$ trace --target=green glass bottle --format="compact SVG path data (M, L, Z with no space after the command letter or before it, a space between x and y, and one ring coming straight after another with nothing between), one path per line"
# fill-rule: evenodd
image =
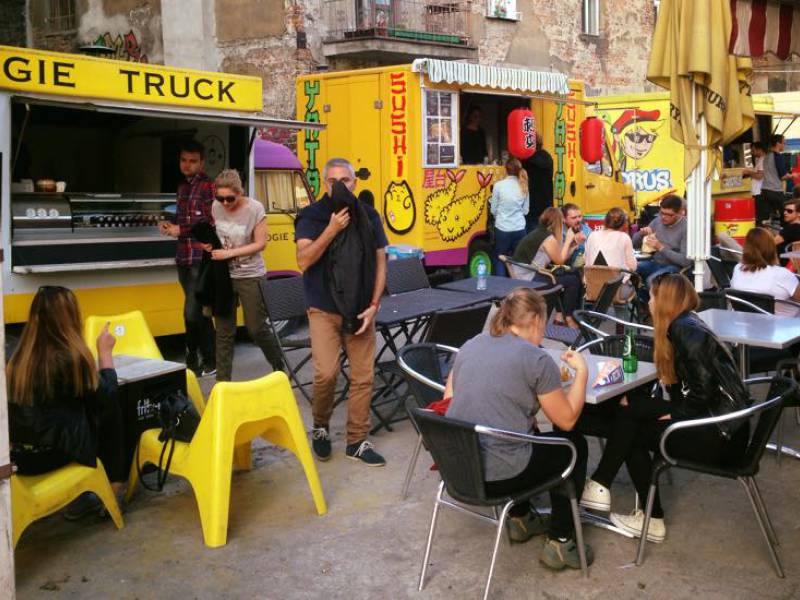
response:
M625 336L623 354L623 373L635 373L638 368L638 359L636 349L635 339L633 330L628 330Z

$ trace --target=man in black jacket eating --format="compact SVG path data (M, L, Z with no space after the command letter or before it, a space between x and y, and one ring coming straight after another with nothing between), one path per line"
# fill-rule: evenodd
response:
M314 370L312 448L318 459L324 461L331 457L329 422L333 410L334 390L339 369L339 356L343 341L350 364L350 380L346 442L346 456L370 466L383 466L386 462L367 439L371 426L369 411L373 388L375 343L376 339L374 321L386 281L386 261L384 249L388 242L378 213L371 207L357 200L353 194L357 182L353 167L346 159L328 160L322 173L326 195L300 212L295 223L298 265L303 272L305 297L308 312Z

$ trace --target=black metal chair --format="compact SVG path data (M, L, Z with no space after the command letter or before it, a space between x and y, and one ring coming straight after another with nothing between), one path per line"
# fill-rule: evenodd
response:
M387 290L390 295L431 287L423 264L421 260L417 258L406 258L387 261L387 280L386 284Z
M709 475L740 481L745 489L758 523L767 543L778 577L784 577L783 567L777 550L778 540L759 489L755 480L766 445L781 415L784 400L791 394L797 393L797 383L785 377L759 377L746 380L745 384L749 386L770 383L767 399L748 408L725 415L677 422L667 427L660 440L660 450L656 455L646 504L642 535L638 547L636 559L637 566L642 564L654 499L660 474L670 468L680 468ZM675 432L751 419L756 418L747 446L741 458L732 465L708 464L672 456L667 449L669 438Z
M701 312L710 309L728 310L728 302L724 290L717 290L715 291L704 291L698 293L699 299L699 304L697 312Z
M652 334L653 328L645 324L626 321L612 315L592 310L580 310L574 312L574 317L578 323L579 327L581 331L582 339L589 340L608 337L609 336L623 333L624 329L629 328L633 329L644 334ZM603 331L601 328L604 322L613 324L615 329L614 333Z
M725 294L730 303L733 310L744 312L753 312L765 314L775 314L775 299L772 295L735 289L726 289Z
M397 363L412 395L414 402L418 408L425 408L431 403L442 399L445 389L446 375L458 350L453 347L429 343L411 344L400 349L397 358ZM413 475L420 451L423 445L422 438L417 429L418 438L406 471L401 496L404 500L407 497L411 479ZM411 418L412 423L416 429L416 422Z
M541 493L559 487L563 488L570 500L582 572L588 577L588 573L581 524L574 486L568 478L572 472L577 458L577 452L571 441L563 438L535 436L489 428L439 416L431 411L412 409L412 414L426 446L431 453L438 467L442 480L437 491L418 588L421 592L423 588L440 507L447 507L496 525L495 539L483 599L488 598L493 573L500 542L509 510L513 505L527 501ZM492 437L510 442L566 446L572 453L571 461L561 474L532 488L513 495L494 497L486 495L486 483L479 440L480 435ZM491 508L494 516L490 516L478 511L476 507ZM444 497L445 491L455 502Z
M492 305L485 303L460 309L438 312L432 317L425 334L424 341L459 348L467 341L482 332Z
M260 282L261 293L265 303L271 329L277 340L279 349L293 387L299 390L306 400L311 402L311 397L304 388L312 382L302 382L299 377L299 372L305 364L311 360L311 346L310 335L293 336L291 335L282 337L275 324L281 321L306 318L306 308L302 277L288 277L290 278L270 279L262 278ZM289 359L290 354L294 356L299 352L306 352L305 356L293 365Z
M596 339L589 342L577 348L578 353L587 350L592 354L602 356L619 358L623 356L624 347L626 339L626 335L609 335L609 336ZM635 333L634 338L634 342L638 359L647 362L653 362L654 350L654 337Z
M726 289L731 287L731 279L721 259L712 255L706 262L711 272L711 274L715 282L717 289Z

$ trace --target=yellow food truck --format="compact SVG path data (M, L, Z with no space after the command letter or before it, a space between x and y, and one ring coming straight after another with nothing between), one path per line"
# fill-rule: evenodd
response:
M205 170L213 177L225 166L239 169L248 189L265 204L272 229L265 255L271 276L298 273L288 214L311 199L299 163L257 137L258 128L321 128L313 124L267 118L258 113L262 108L262 81L258 78L0 46L0 234L4 258L2 266L5 324L25 322L32 297L40 285L62 285L74 289L85 314L109 314L141 309L156 336L183 332L182 297L174 265L176 241L159 234L158 223L174 216L177 186L181 178L178 166L178 146L188 136L203 142L206 152Z
M296 79L297 120L326 124L325 132L301 131L298 138L298 154L315 195L323 193L322 170L327 159L338 157L350 159L358 173L361 197L372 201L381 215L391 244L412 246L423 250L427 267L451 267L468 265L473 273L477 257L488 254L487 213L492 184L504 176L503 159L508 144L506 124L510 111L522 107L533 111L535 131L554 160L554 204L576 203L586 212L604 212L615 205L632 209L633 189L623 182L607 143L602 161L590 166L581 162L578 131L587 108L582 81L569 80L562 74L431 59L419 59L410 64L349 71L316 73ZM464 118L479 107L486 142L482 160L466 160L462 155Z

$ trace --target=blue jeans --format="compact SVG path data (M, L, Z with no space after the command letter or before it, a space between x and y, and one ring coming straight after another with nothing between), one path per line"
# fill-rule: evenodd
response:
M638 263L636 271L643 279L648 289L653 278L664 273L676 273L680 271L680 267L676 265L658 263L652 260L645 260Z
M526 235L525 229L509 232L505 232L495 228L495 249L493 260L493 275L503 276L507 275L505 265L499 260L498 255L504 255L511 256L520 240Z

